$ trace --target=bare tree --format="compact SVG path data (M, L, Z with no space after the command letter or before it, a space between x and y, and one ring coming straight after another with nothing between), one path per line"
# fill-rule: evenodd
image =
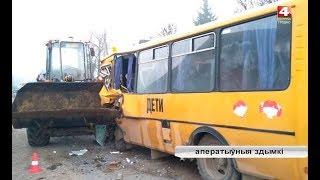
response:
M257 3L258 6L261 6L275 2L279 1L277 0L258 0Z
M158 36L162 37L174 34L177 32L177 28L176 24L170 23L166 25L167 26L162 27L160 33L158 33Z
M236 13L248 10L248 9L256 7L261 6L272 3L277 1L279 0L236 0L237 4L238 2L238 7L235 11Z
M237 7L236 12L240 12L244 11L248 9L252 6L253 6L253 1L251 0L236 0L238 4L238 9Z
M91 32L89 41L95 45L91 48L94 48L95 52L95 56L93 57L91 57L91 61L89 63L90 68L92 76L97 76L97 73L99 73L100 59L108 55L108 51L107 34L105 30L101 33L93 32Z
M100 56L104 56L108 55L108 49L107 38L106 31L101 32L103 33L98 33L92 32L90 36L90 42L91 42L97 45L98 49L98 53Z

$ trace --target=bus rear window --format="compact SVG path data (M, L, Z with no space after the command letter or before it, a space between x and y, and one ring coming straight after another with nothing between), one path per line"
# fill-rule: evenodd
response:
M225 91L258 90L280 90L288 88L290 77L290 54L291 32L291 25L277 23L276 15L264 18L223 29L221 33L220 73L220 88Z

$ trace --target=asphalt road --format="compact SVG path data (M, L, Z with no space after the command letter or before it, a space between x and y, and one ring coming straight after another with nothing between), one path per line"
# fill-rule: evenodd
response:
M44 179L78 179L152 179L156 180L179 179L186 179L199 180L201 179L194 162L186 161L181 161L178 157L171 156L155 160L150 160L150 150L142 147L136 147L129 151L116 154L112 154L115 150L112 143L108 144L104 147L97 145L94 140L94 136L82 136L51 138L49 146L35 148L28 146L26 135L26 129L12 129L12 179L33 179L37 180ZM39 163L42 170L39 174L30 174L27 169L31 163L31 157L33 152L37 152L40 157ZM85 149L89 150L84 155L78 156L70 156L69 152L80 150Z

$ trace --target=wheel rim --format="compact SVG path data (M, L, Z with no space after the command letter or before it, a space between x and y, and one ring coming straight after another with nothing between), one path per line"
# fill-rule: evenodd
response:
M208 158L204 159L204 164L207 171L210 175L210 176L215 178L216 179L225 179L229 176L230 172L232 169L230 160L223 158L215 158L211 159Z

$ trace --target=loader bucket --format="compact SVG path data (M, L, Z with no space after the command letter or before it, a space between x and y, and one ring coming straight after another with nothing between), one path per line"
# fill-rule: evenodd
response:
M98 123L103 123L114 119L120 115L119 110L102 108L101 105L99 93L104 84L100 82L60 82L56 83L38 82L36 83L28 83L20 89L17 93L12 105L13 128L19 128L28 127L28 124L34 119L62 118L66 120L72 120L72 118L76 118L83 117L88 118L101 117L103 118L95 118L95 120L103 121Z
M12 107L12 112L40 111L51 111L64 109L65 110L71 109L86 108L100 108L100 101L99 92L102 88L103 84L99 82L82 82L66 83L62 82L56 83L48 83L40 82L38 83L28 83L20 89L17 93L14 101Z

